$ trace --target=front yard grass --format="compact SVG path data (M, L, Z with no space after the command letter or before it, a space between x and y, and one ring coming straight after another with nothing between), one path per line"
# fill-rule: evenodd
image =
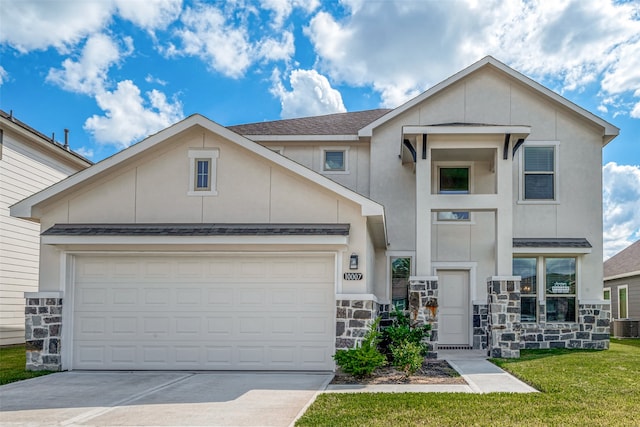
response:
M396 425L417 426L634 426L640 425L640 340L612 340L609 351L569 350L540 350L522 351L521 359L496 359L495 363L538 389L542 393L524 394L497 393L481 395L475 394L430 393L321 394L296 425L303 426L384 426Z
M17 345L15 346L4 347L0 348L0 385L44 375L51 373L51 371L29 371L25 370L26 360L25 345Z

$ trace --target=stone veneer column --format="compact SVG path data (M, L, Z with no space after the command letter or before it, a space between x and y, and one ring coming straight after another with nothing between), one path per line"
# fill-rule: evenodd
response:
M429 324L431 327L428 344L429 348L428 358L437 358L438 332L438 280L436 276L417 276L415 277L410 277L409 298L409 315L413 325L417 326Z
M372 300L354 299L336 299L336 337L335 346L336 350L354 348L362 341L362 337L366 334L370 327L385 306L387 313L389 309L388 305L381 305Z
M499 358L520 358L521 309L520 286L520 280L515 277L494 276L487 279L488 295L488 319L489 323L488 328L488 334L489 356Z
M34 293L25 293L26 302L25 313L26 368L28 370L34 371L43 370L60 371L62 367L61 358L62 308L63 300L59 292L38 292Z

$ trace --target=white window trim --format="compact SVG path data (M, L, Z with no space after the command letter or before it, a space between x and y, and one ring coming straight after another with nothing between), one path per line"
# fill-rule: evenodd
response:
M189 169L188 196L217 196L217 160L219 157L219 149L191 149L188 151L189 165ZM196 164L198 160L206 160L210 159L210 168L209 172L210 176L210 190L196 190L195 186L196 182Z
M518 173L519 187L517 204L560 204L560 175L559 164L560 150L559 151L560 141L526 141L519 151L519 168ZM524 198L524 178L525 174L524 167L524 147L554 147L554 200L528 200Z
M603 288L603 300L606 301L611 301L611 287L607 287ZM609 300L605 299L604 297L604 293L608 291L609 293Z
M386 298L391 304L392 298L391 267L391 258L411 258L411 268L410 277L414 276L415 272L415 251L385 251L386 259Z
M618 310L617 315L617 319L628 319L629 317L629 295L628 284L623 285L617 286L617 306ZM621 305L620 291L623 289L627 290L626 291L626 310L625 310L627 317L624 318L620 317L621 309L620 311Z
M349 168L349 153L350 147L346 146L338 146L334 147L321 147L321 154L320 163L321 161L320 169L323 174L332 174L337 175L350 173ZM341 151L344 153L344 170L329 170L325 169L326 162L325 161L325 154L328 150L328 152Z
M474 181L474 162L470 161L469 162L451 161L435 161L432 170L432 191L439 195L440 187L440 168L469 168L469 194L475 194ZM471 225L475 223L473 212L469 211L469 220L438 220L438 212L433 212L432 223L438 225Z

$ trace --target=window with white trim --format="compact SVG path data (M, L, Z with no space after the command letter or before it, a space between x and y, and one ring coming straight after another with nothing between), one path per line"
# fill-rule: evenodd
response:
M523 183L522 200L545 201L552 201L557 199L556 179L556 145L550 145L546 146L540 145L530 145L523 148Z
M219 149L193 149L188 151L189 163L189 187L188 195L193 196L213 196L217 195L216 181L217 161L219 154Z
M471 177L470 167L444 167L438 167L438 194L470 194L470 175ZM451 211L449 212L437 212L437 221L470 221L470 211Z
M546 322L577 322L577 257L530 257L517 257L513 259L513 274L521 277L521 322L535 322L539 321L538 305L537 300L544 301L546 309ZM538 282L545 286L537 286Z
M337 147L335 148L326 148L322 149L322 171L332 173L348 173L348 148Z
M392 297L392 303L397 310L404 310L408 308L409 279L411 275L412 267L412 258L409 256L392 256L389 258L390 262L390 274Z
M628 285L623 285L618 287L618 319L624 319L628 318Z

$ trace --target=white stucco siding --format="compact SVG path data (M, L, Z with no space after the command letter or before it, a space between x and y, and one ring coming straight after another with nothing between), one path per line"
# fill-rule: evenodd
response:
M360 205L253 153L211 132L196 128L165 142L154 150L113 169L108 175L97 177L92 184L43 207L42 231L57 223L320 223L351 223L347 247L333 248L341 254L343 267L348 270L349 254L354 253L360 254L360 272L368 271L368 233ZM196 149L215 149L220 152L216 162L216 196L188 196L190 174L188 151ZM41 291L63 289L60 279L60 250L43 244L41 266ZM372 287L366 273L365 280L348 283L346 293L369 293ZM309 250L299 246L297 250ZM212 248L197 248L204 251Z
M9 216L9 206L57 182L76 171L77 170L32 147L10 132L5 131L3 137L2 156L0 160L0 253L0 324L0 344L10 344L24 341L24 292L32 292L37 290L39 254L39 224Z

